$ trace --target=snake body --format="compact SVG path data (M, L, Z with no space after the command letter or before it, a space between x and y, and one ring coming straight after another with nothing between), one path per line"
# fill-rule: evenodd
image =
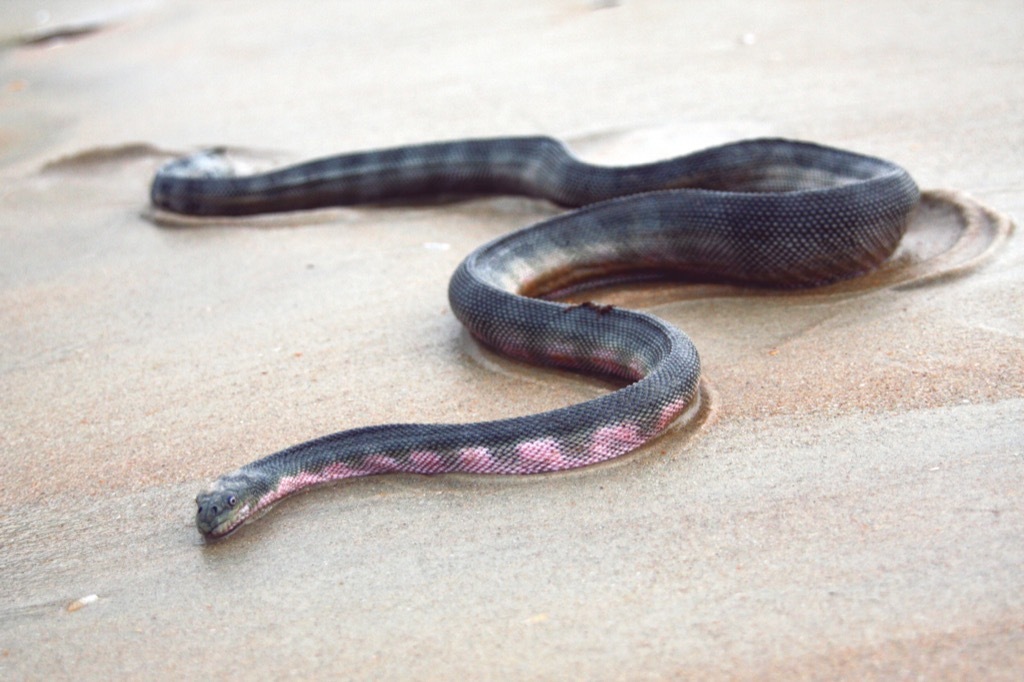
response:
M890 255L900 240L919 193L907 171L885 160L803 142L763 139L734 143L659 162L625 167L599 167L576 160L558 140L542 137L453 141L336 156L257 175L235 176L219 153L203 153L172 161L156 172L150 199L160 210L199 215L237 215L454 195L513 194L543 198L568 207L581 207L482 245L462 262L449 283L449 300L455 315L478 341L512 358L618 380L626 386L590 401L539 414L487 422L462 424L393 424L343 431L290 447L221 476L197 497L197 528L207 538L226 535L288 495L311 486L350 477L391 472L528 474L580 467L622 455L656 437L696 401L700 371L698 353L689 338L673 326L645 313L590 304L572 305L532 297L574 288L589 280L655 275L788 288L822 284L868 271Z

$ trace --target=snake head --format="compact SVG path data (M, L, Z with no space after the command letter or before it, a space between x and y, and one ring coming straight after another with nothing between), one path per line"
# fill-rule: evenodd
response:
M245 474L236 473L223 476L197 495L196 527L208 539L223 537L231 533L251 518L255 506L251 491L251 482Z

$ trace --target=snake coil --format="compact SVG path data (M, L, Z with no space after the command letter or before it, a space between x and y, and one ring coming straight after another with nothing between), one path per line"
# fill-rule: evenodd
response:
M291 493L341 478L391 472L527 474L574 468L621 456L657 436L696 400L700 370L698 354L690 339L675 327L645 313L594 305L571 305L529 297L563 290L597 279L656 275L787 288L818 285L863 273L887 258L898 245L920 193L907 171L887 161L810 143L773 139L742 141L655 163L620 167L591 166L573 157L559 141L544 137L453 141L336 156L257 175L235 176L221 154L206 152L173 161L157 171L150 198L156 208L193 215L239 215L453 195L516 194L546 199L575 210L498 238L472 252L457 269L449 284L449 301L456 316L476 339L506 356L627 382L623 388L589 401L540 414L471 424L393 424L343 431L285 449L222 476L197 496L197 528L206 537L225 536Z

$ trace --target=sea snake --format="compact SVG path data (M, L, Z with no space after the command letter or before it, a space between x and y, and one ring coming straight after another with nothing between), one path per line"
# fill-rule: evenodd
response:
M160 210L186 214L231 216L332 206L492 194L526 195L578 208L493 240L472 252L459 266L449 283L449 300L456 317L478 341L504 355L538 365L552 366L617 380L625 386L593 400L534 415L467 424L392 424L347 430L302 443L250 463L217 479L197 496L197 529L209 539L227 535L289 494L333 480L388 472L528 474L580 467L623 455L661 434L696 398L701 366L694 344L680 330L649 314L594 304L572 305L536 297L576 288L589 281L660 275L684 279L791 288L822 284L864 273L888 257L898 245L920 192L908 172L888 161L810 143L776 139L745 140L658 162L622 167L600 167L577 160L560 141L544 136L452 141L341 155L254 175L236 176L223 155L214 150L171 161L158 170L151 186L151 203Z

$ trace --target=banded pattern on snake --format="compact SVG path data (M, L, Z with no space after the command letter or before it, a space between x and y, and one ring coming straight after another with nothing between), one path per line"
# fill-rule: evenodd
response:
M582 207L486 243L464 259L449 283L449 301L456 316L478 341L510 357L618 380L628 385L596 399L540 414L472 424L393 424L343 431L285 449L222 476L197 496L197 528L207 538L227 535L289 494L329 481L386 472L528 474L580 467L626 454L662 433L696 399L701 365L694 345L681 331L649 314L591 304L573 305L527 297L555 293L598 279L655 275L787 288L818 285L864 273L888 257L898 244L920 193L907 172L888 161L809 143L775 139L742 141L659 162L625 167L595 167L573 157L561 142L543 136L455 141L336 156L257 175L236 176L220 153L206 152L169 162L156 173L151 190L152 205L163 210L194 215L238 215L455 195L512 194L543 198L567 207Z

